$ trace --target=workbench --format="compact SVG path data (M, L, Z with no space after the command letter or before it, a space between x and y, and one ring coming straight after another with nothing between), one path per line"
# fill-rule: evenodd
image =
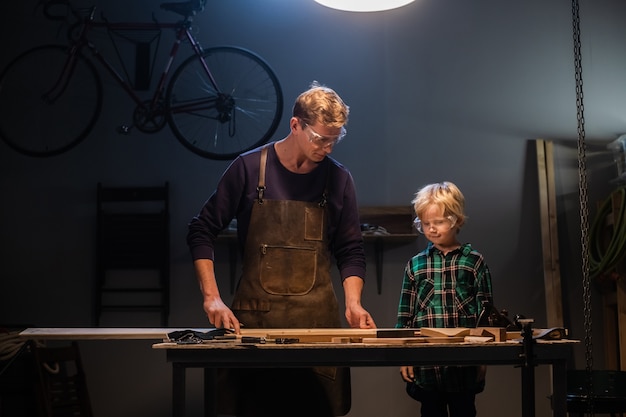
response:
M536 365L552 365L552 380L553 416L566 417L566 375L567 363L571 356L573 346L580 342L573 340L532 340L531 344L511 340L499 342L477 343L465 342L457 343L439 342L398 344L393 340L379 340L375 343L298 343L288 344L264 343L213 343L181 344L166 342L168 333L181 329L123 328L30 328L20 333L21 338L39 340L103 340L140 339L160 341L151 348L165 351L167 361L172 364L172 400L174 417L185 417L186 377L186 368L204 368L205 417L216 416L216 369L222 368L338 366L357 367L384 367L410 365L504 365L520 367L522 383L522 417L531 417L535 415L534 369ZM212 329L195 329L202 332ZM342 329L348 332L359 329Z
M173 364L173 405L174 417L185 417L185 384L187 368L204 368L205 417L216 417L216 368L223 368L337 366L358 367L381 367L411 365L510 365L521 367L522 389L522 417L531 417L535 416L534 367L539 364L551 365L553 386L553 416L566 417L566 374L567 362L576 341L561 340L557 341L535 341L532 347L531 357L527 357L527 351L522 342L454 343L388 344L380 343L314 343L230 345L225 343L203 344L157 343L152 348L166 350L167 361Z

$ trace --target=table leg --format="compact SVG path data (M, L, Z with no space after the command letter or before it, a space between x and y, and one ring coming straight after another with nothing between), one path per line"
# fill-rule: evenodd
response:
M522 417L535 417L536 408L535 403L535 361L534 346L535 342L533 338L532 324L534 320L530 319L519 320L523 325L521 334L523 338L523 344L524 352L521 356L522 360L521 368L522 376Z
M204 417L217 417L217 369L213 368L204 368Z
M173 363L172 405L173 409L172 412L174 417L185 417L185 406L186 376L186 367L177 363Z
M553 417L566 417L567 413L567 377L566 362L564 359L559 361L555 361L552 365L552 372L553 388L552 401Z
M535 374L534 365L528 366L522 366L521 370L522 374L522 417L535 417Z

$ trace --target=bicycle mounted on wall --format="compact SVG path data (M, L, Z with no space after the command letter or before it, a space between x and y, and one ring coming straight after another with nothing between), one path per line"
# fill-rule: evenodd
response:
M0 75L0 137L14 150L29 156L49 156L61 154L75 147L89 135L100 115L103 101L103 85L96 64L102 66L135 104L132 126L119 126L118 133L128 133L133 127L145 133L155 133L168 126L180 142L192 152L209 159L228 160L268 141L277 128L282 114L283 100L280 84L271 67L258 55L241 47L221 46L203 49L194 35L192 28L193 17L204 9L206 0L196 0L174 3L161 3L161 9L181 15L183 19L175 23L147 22L110 22L102 16L99 21L94 18L96 7L78 8L69 0L42 0L44 16L49 19L69 22L68 45L44 45L27 50L10 62ZM138 61L135 67L135 84L131 82L122 57L116 47L124 71L118 71L113 64L100 53L90 35L94 29L104 29L112 37L132 30L159 40L162 29L173 29L175 37L162 72L148 100L141 98L137 91L150 85L136 76L143 71L151 76L155 60L148 64ZM182 43L188 43L193 53L172 71L173 63ZM137 54L149 55L150 41L138 45ZM91 54L90 59L85 56L87 49Z

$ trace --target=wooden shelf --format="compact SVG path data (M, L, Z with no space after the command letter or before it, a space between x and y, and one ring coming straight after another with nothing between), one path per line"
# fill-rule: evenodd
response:
M407 244L415 241L419 236L413 225L413 221L415 217L413 209L410 205L405 206L365 206L359 208L360 221L364 230L363 225L368 225L371 230L376 230L380 226L389 233L387 234L368 232L367 228L363 233L364 243L373 243L375 254L377 288L378 294L382 294L383 268L384 261L383 256L386 245L398 245Z
M400 234L378 235L368 234L364 233L363 238L365 242L372 242L381 239L390 242L405 243L409 243L416 240L419 235L415 234Z

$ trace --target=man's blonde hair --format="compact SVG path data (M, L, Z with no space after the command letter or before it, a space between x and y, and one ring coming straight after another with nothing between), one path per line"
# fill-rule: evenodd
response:
M349 112L349 108L343 101L339 95L332 89L319 84L317 81L314 81L308 90L299 95L296 100L293 109L293 116L299 118L305 123L312 125L318 122L325 126L338 128L347 124Z
M443 216L455 216L457 220L456 223L459 227L465 222L466 218L464 211L465 203L464 195L456 185L450 182L441 182L427 185L420 189L416 194L412 202L415 213L420 219L429 206L433 204L443 208Z

